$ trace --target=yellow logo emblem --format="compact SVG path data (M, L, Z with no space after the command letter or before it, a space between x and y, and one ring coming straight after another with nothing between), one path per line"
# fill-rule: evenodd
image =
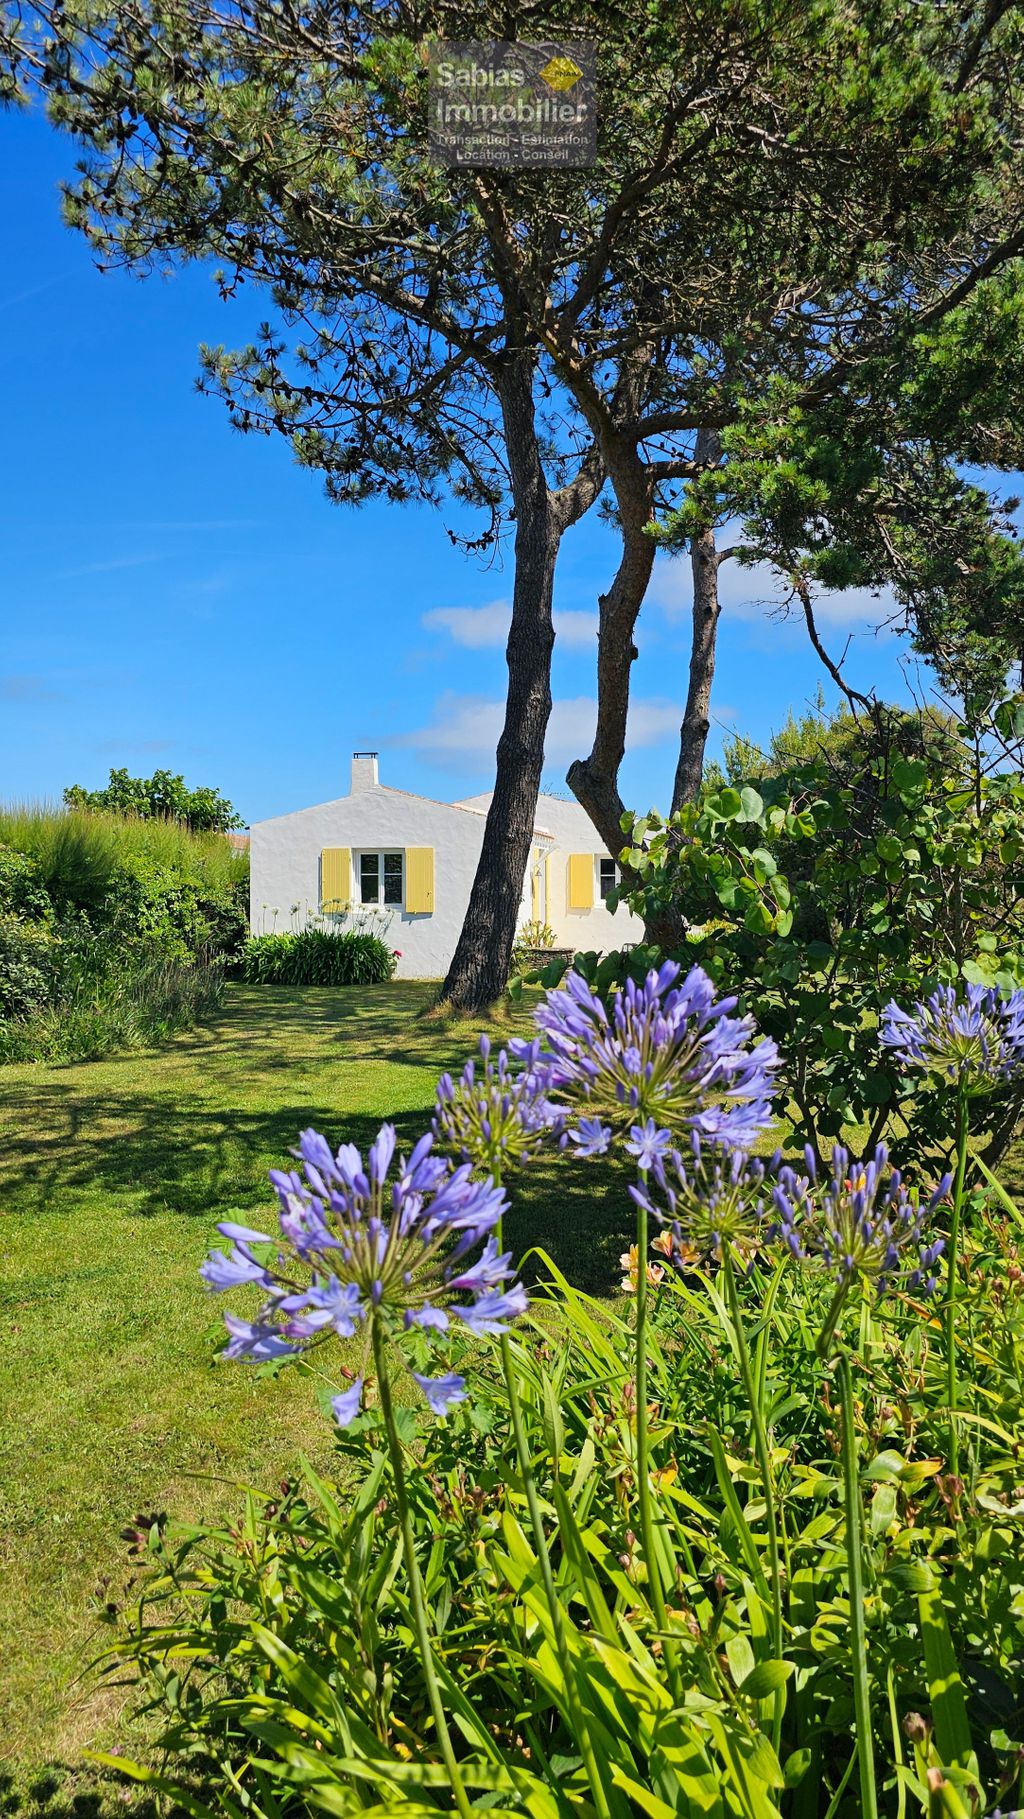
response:
M560 92L568 92L582 76L583 72L570 57L559 56L551 59L540 72L540 76L550 88Z

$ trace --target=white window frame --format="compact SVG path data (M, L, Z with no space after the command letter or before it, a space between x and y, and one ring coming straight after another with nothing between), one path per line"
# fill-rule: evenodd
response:
M621 872L618 863L608 855L599 855L598 860L598 901L602 904L606 903L608 892L617 888L621 880ZM612 878L607 890L605 889L604 878L605 868L610 865L612 869Z
M373 907L393 909L400 909L404 906L406 882L405 850L392 848L357 849L354 855L358 888L358 902L361 907ZM396 902L386 902L384 894L385 862L388 858L399 860L400 891ZM378 894L376 898L368 899L364 896L363 873L363 861L368 858L377 860L377 880Z

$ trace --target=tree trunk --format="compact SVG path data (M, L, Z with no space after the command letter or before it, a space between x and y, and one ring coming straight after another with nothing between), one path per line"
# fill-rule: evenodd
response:
M567 774L567 784L590 817L609 854L616 857L624 844L620 823L625 807L618 790L618 776L625 749L631 666L637 655L632 633L650 581L656 546L646 529L651 518L651 490L642 465L637 461L630 476L612 473L624 544L619 565L609 590L599 598L597 686L598 713L593 746L588 758L574 760Z
M494 1002L505 989L531 844L543 764L545 737L551 709L550 670L553 644L552 597L555 563L563 525L557 502L548 489L536 435L532 389L533 359L511 358L499 386L516 521L512 622L507 645L508 688L504 726L498 745L495 788L486 819L480 857L461 934L438 1000L457 1009L479 1010Z
M720 605L718 587L718 558L713 527L708 526L693 537L690 548L693 589L691 654L687 700L680 732L680 748L673 789L672 812L695 800L702 780L705 751L710 726L709 711L715 664ZM701 441L706 432L698 436L698 459L701 454Z

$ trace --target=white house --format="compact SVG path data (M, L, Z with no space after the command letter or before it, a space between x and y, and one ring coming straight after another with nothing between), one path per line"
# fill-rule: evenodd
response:
M480 854L489 794L447 804L379 783L377 753L359 752L353 755L350 794L333 801L253 824L250 830L251 893L250 918L254 933L298 926L314 915L363 906L389 920L386 937L400 953L399 978L443 977L455 949ZM552 927L558 947L606 950L643 939L643 924L622 906L613 915L603 902L617 875L613 858L599 848L593 825L579 804L541 795L519 922L538 920Z

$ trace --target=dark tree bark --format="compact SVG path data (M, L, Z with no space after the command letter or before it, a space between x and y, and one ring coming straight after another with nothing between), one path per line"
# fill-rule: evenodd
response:
M691 651L687 699L680 734L680 746L672 797L672 814L697 797L702 778L705 753L710 726L709 709L715 668L720 604L718 586L719 559L713 527L708 526L693 537L690 548L693 591ZM697 438L695 457L698 464L708 464L717 457L717 439L712 431L700 431Z
M650 581L656 544L647 531L652 511L652 488L644 466L634 455L629 462L609 462L619 513L622 542L621 560L609 590L599 598L597 689L598 713L591 755L573 762L567 774L567 784L590 818L610 854L616 856L623 844L621 818L626 809L618 790L618 776L625 749L631 666L637 655L632 633Z
M497 747L495 788L486 818L481 853L460 937L438 1000L457 1009L481 1009L494 1002L505 989L534 828L551 704L550 674L553 645L552 600L555 564L562 533L595 498L602 480L592 460L572 485L553 493L548 487L537 437L532 386L535 363L529 356L511 356L498 381L516 522L512 621L506 651L508 686L504 727Z

